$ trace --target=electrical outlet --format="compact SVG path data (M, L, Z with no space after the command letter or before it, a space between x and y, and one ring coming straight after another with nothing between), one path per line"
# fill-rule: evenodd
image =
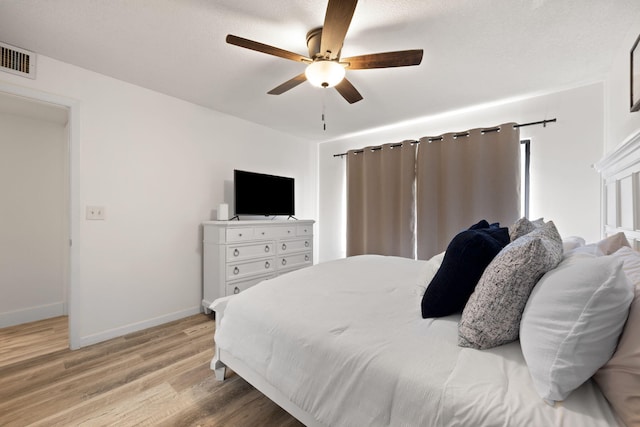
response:
M86 219L89 220L105 220L106 213L105 211L105 207L101 206L87 206L86 209Z

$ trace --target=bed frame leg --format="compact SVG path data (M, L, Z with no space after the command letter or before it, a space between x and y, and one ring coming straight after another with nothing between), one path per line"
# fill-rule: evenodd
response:
M214 370L216 378L219 381L224 381L225 377L226 369L226 365L220 361L216 358L212 360L211 365L211 369Z
M221 357L220 350L214 342L215 350L215 356L212 360L210 364L210 369L214 371L217 381L224 381L225 377L226 369L226 365L221 361ZM213 303L214 307L213 309L216 323L216 325L220 325L222 321L227 302L231 296L218 299Z

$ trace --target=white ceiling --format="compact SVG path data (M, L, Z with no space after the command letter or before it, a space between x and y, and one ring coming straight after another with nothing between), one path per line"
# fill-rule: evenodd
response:
M627 32L640 21L640 0L359 0L342 52L343 57L377 52L424 48L423 63L416 67L369 70L347 70L347 76L365 99L350 106L332 89L319 89L303 84L277 97L266 92L303 71L305 65L226 44L225 37L229 33L306 55L305 37L308 30L322 25L327 1L303 0L0 0L0 41L276 129L317 141L329 140L361 130L507 98L575 86L603 79ZM323 108L326 112L327 130L323 132L321 118Z

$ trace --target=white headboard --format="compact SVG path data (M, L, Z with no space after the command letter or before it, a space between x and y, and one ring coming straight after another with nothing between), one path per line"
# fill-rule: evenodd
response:
M640 130L593 166L601 173L602 181L601 201L602 213L602 231L605 236L623 231L634 249L640 250Z

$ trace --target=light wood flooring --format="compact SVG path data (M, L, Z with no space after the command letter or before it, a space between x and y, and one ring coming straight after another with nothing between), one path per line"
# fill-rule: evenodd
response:
M213 356L213 337L215 322L204 313L74 351L68 349L67 317L61 317L0 329L0 426L171 426L276 426L297 427L303 425L228 369L226 381L218 383L208 365Z

